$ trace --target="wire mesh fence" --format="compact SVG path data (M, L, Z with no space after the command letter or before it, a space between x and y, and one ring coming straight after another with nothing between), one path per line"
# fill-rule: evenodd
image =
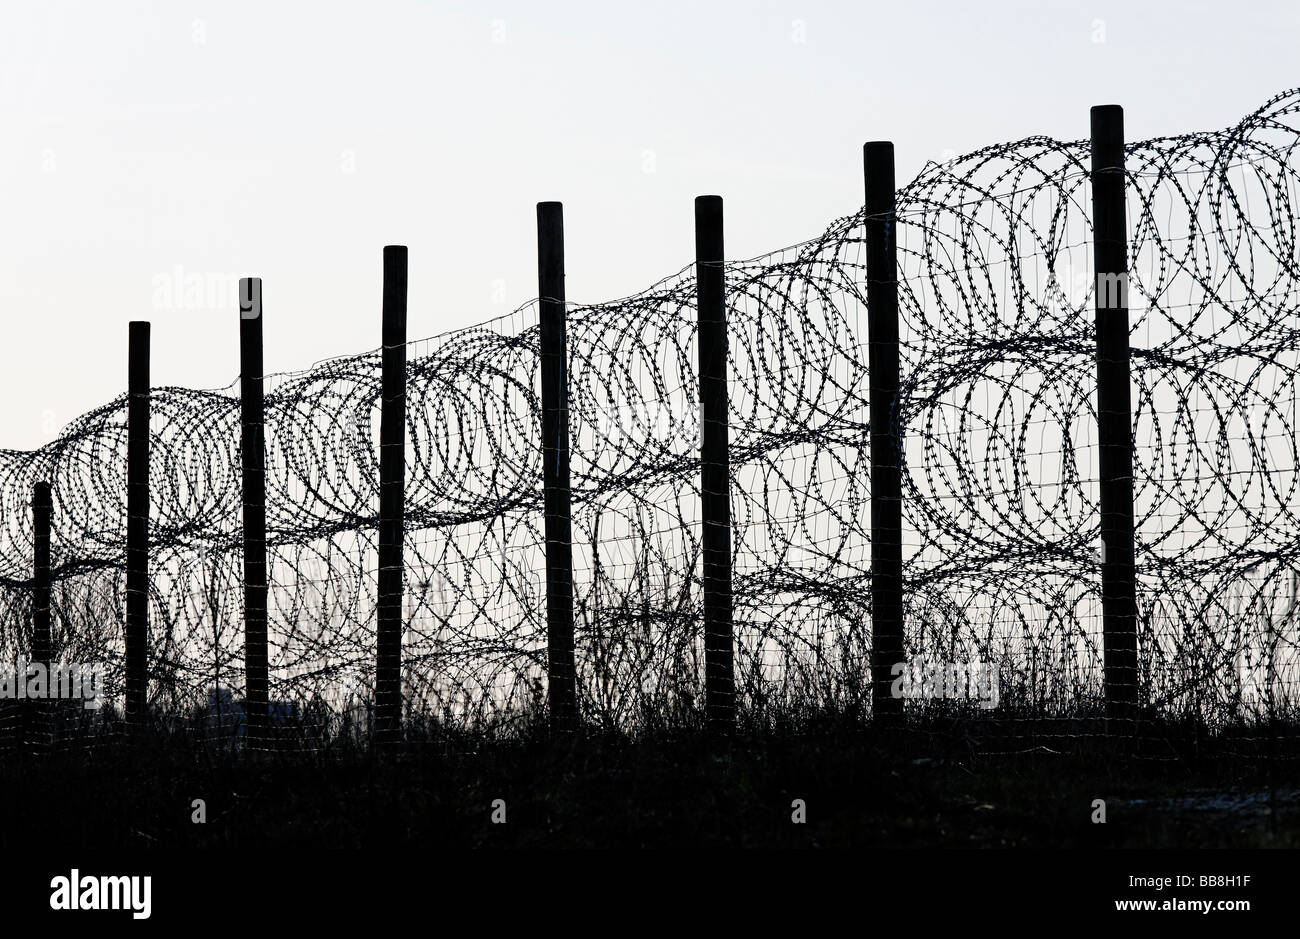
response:
M895 418L903 452L904 657L897 676L908 707L1081 734L1104 700L1098 485L1096 299L1088 144L1031 137L928 167L896 193L902 383ZM1297 90L1280 95L1230 129L1128 144L1126 176L1140 701L1143 715L1213 728L1294 725L1300 663L1297 407ZM763 722L806 711L871 714L871 520L865 212L858 211L806 243L726 267L736 702L747 719ZM582 720L609 729L702 723L704 702L696 276L691 268L616 302L567 305L576 689ZM538 307L535 302L495 321L407 344L402 704L407 719L487 729L530 719L546 702L546 603ZM289 723L309 745L369 724L375 688L381 355L376 351L264 377L271 724ZM222 390L152 389L147 691L151 709L220 736L241 725L245 677L239 383ZM52 490L51 645L56 664L102 664L101 710L50 704L60 739L76 724L111 725L124 693L127 396L82 416L39 451L0 451L0 662L18 676L33 657L33 484L48 480ZM5 740L27 737L22 709L3 699Z

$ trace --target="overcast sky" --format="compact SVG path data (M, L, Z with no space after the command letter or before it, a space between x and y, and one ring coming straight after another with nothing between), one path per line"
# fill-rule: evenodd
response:
M153 321L153 384L225 385L238 374L235 276L263 276L267 369L284 370L378 345L382 245L410 246L410 337L429 335L508 312L535 295L535 202L565 202L569 299L594 301L633 293L693 260L692 197L715 192L725 197L727 256L749 257L808 238L861 204L861 142L894 139L901 184L929 160L1029 134L1086 137L1090 104L1122 103L1130 139L1225 126L1299 80L1300 4L896 2L532 2L75 2L5 2L0 19L0 299L3 309L0 447L32 448L52 439L61 424L125 390L128 320Z

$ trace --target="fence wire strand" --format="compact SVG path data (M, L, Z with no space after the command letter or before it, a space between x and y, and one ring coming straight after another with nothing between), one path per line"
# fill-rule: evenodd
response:
M999 714L1068 719L1096 711L1102 691L1095 392L1096 362L1088 143L1033 137L928 166L897 193L902 382L896 419L903 438L905 625L910 658L990 663L998 675ZM1221 725L1253 717L1294 717L1297 689L1300 452L1297 448L1297 154L1300 91L1287 91L1227 130L1142 141L1126 146L1141 701L1155 713ZM870 708L870 506L864 214L842 217L814 240L727 268L737 697L748 715ZM577 683L583 718L609 728L698 721L704 703L695 280L691 268L618 302L568 305ZM479 725L522 718L544 700L546 628L537 307L534 302L499 320L408 344L403 697L408 716ZM265 379L271 707L334 726L370 703L374 683L380 357L376 350ZM148 694L155 709L236 706L244 683L238 384L215 392L163 386L152 390ZM48 479L53 490L52 642L58 661L105 663L109 697L123 694L126 395L72 421L52 443L32 452L0 451L0 660L15 666L32 653L32 485Z

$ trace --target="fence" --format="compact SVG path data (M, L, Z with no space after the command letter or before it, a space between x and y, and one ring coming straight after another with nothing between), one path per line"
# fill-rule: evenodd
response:
M400 734L401 720L438 719L477 727L515 720L547 704L557 728L699 723L726 733L739 710L749 721L818 709L890 719L928 705L901 699L927 660L942 663L966 707L1037 719L1105 715L1112 733L1152 714L1217 726L1295 717L1300 460L1295 441L1300 335L1295 326L1298 91L1290 91L1227 130L1123 144L1119 109L1095 109L1090 142L1030 138L933 165L896 190L889 145L866 146L867 203L811 241L748 262L723 262L721 200L697 200L697 264L631 298L591 306L566 302L560 207L539 205L539 302L482 325L411 343L405 339L406 249L385 249L383 348L293 373L261 375L262 282L241 285L241 387L209 391L147 386L147 324L133 324L129 394L79 418L37 452L0 452L0 659L108 664L106 691L132 718L245 697L250 736L288 708L333 724L371 714L380 740ZM48 482L52 505L48 574L33 525L32 492ZM984 667L991 701L951 665Z

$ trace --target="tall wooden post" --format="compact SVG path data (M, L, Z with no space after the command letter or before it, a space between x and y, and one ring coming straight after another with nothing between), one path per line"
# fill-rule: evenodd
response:
M54 677L51 671L53 656L51 604L51 549L52 503L51 488L49 482L41 481L34 484L32 504L33 538L33 574L31 663L40 664L46 669L46 687L52 691L54 686ZM30 708L31 721L28 741L36 751L44 749L51 739L53 701L47 700L27 701ZM22 681L27 676L18 676Z
M701 492L706 710L708 726L713 734L728 735L735 727L735 705L729 445L728 358L723 227L723 201L719 195L697 196L695 207L699 387L701 416Z
M574 651L570 479L570 433L568 403L568 378L565 309L563 210L560 202L544 202L537 204L538 263L540 328L540 373L542 404L542 444L546 553L547 634L548 648L548 695L552 730L572 732L576 723L576 681Z
M406 246L385 246L383 254L382 355L382 390L380 442L380 497L376 683L376 740L382 744L398 741L401 730L401 647L404 568L403 561L406 396L406 338L408 255Z
M1091 175L1093 203L1096 333L1100 533L1103 547L1102 563L1103 667L1108 721L1118 722L1115 731L1131 730L1137 698L1137 614L1134 535L1132 424L1129 332L1123 112L1119 105L1104 105L1091 108Z
M51 609L51 553L52 497L50 483L41 480L34 485L32 506L33 534L33 618L32 661L49 665L52 658Z
M892 142L881 141L864 144L866 262L867 271L870 456L872 656L873 704L875 720L895 723L903 713L903 699L891 696L892 667L903 660L902 536L901 472L902 440L897 410L900 377L894 155Z
M149 624L148 613L149 591L149 323L137 320L130 324L129 366L127 371L126 442L126 723L135 728L142 728L146 719L148 684L147 672Z
M146 321L133 321L129 325L127 497L126 600L125 643L125 703L127 723L134 728L142 728L146 720L149 575L148 570L150 406L150 324Z
M249 277L240 279L240 365L241 449L244 572L245 676L245 708L248 743L255 748L264 745L267 737L269 684L268 643L268 596L266 544L264 396L263 383L262 279Z

